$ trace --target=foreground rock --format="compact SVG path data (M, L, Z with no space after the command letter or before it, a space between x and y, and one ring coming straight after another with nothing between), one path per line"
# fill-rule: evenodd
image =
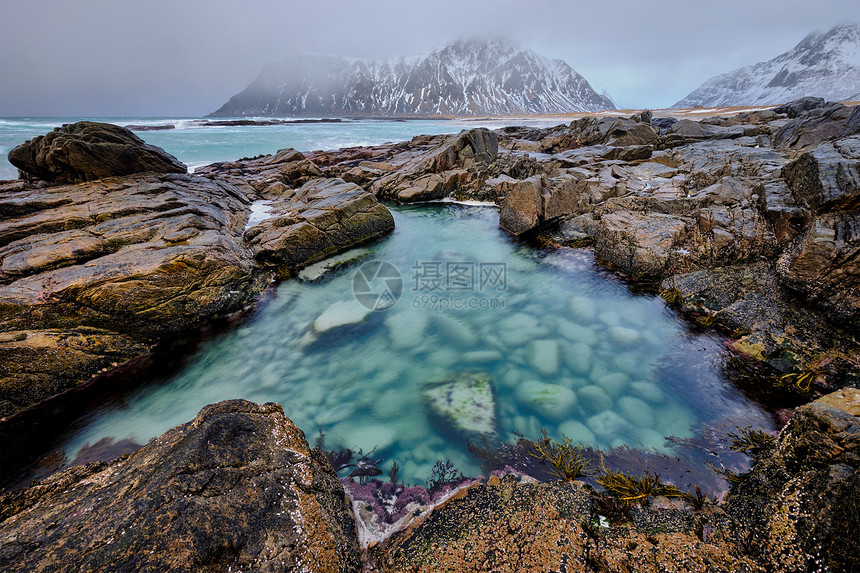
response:
M749 571L790 572L816 570L851 571L860 566L860 505L860 391L848 388L799 409L774 444L757 455L753 471L740 477L723 509L710 503L697 512L675 499L657 498L615 514L605 499L580 482L527 483L510 476L490 478L488 485L471 485L368 551L371 566L380 571L671 571Z
M13 149L9 154L9 161L26 177L39 179L53 183L77 183L115 176L120 176L149 171L159 173L186 173L186 167L174 157L157 147L147 144L128 129L110 124L91 122L80 122L64 125L43 136L39 136Z
M359 570L359 550L343 488L323 454L309 449L303 433L286 418L278 404L258 405L238 400L206 406L191 423L176 427L131 455L110 464L98 462L64 471L29 489L0 497L0 567L5 571L91 570L164 571L240 570L275 571L295 570L342 572Z
M325 179L320 178L310 180L292 194L282 195L273 201L270 209L279 214L256 225L246 231L245 238L258 261L265 265L280 270L281 276L289 276L291 270L344 251L355 245L380 237L392 231L394 227L393 217L386 207L378 202L374 196L353 183L347 183L340 179Z
M827 396L798 410L780 435L775 445L757 458L754 468L731 493L725 508L744 525L743 535L753 555L771 571L802 571L817 570L852 571L860 568L860 454L860 390L850 388Z
M611 527L601 525L590 489L578 483L519 484L511 475L501 480L496 478L487 485L471 486L421 520L369 551L370 564L378 571L457 571L468 572L497 571L721 571L764 571L734 544L729 525L719 515L689 514L677 510L639 509L633 511L633 523ZM696 535L696 530L709 530L706 542Z
M146 174L73 185L28 189L0 194L0 316L0 416L7 416L89 379L92 374L144 352L159 339L175 335L242 308L254 300L267 283L243 243L242 232L250 201L232 185L191 176Z
M44 416L28 421L20 416L63 392L116 383L102 373L138 365L154 345L172 342L249 307L275 276L291 276L299 267L387 233L394 227L391 213L371 194L353 184L320 178L322 172L299 153L288 149L278 154L203 170L207 177L172 172L186 170L165 152L147 145L126 130L107 124L83 122L66 126L17 148L11 156L31 158L18 166L44 181L18 181L0 186L0 430L2 479L33 454L27 440L39 441L37 425L54 434ZM248 227L252 210L267 199L271 217ZM59 401L51 413L65 412L66 401ZM51 185L60 181L85 181L66 185ZM128 375L119 382L133 383Z
M56 570L116 570L169 571L251 569L262 570L358 571L363 558L364 571L688 571L792 573L809 570L851 571L860 566L860 497L860 391L846 388L798 410L776 440L759 443L752 471L739 476L724 505L705 500L698 509L678 498L651 497L628 505L579 481L539 483L521 473L490 477L485 483L461 478L426 489L390 482L347 482L359 520L357 529L342 486L323 453L309 449L302 432L285 418L279 405L234 400L205 407L192 422L173 429L128 456L109 463L96 462L66 470L28 488L0 496L0 567L9 571ZM364 531L366 547L361 551L356 531ZM373 533L391 533L387 538L373 538Z

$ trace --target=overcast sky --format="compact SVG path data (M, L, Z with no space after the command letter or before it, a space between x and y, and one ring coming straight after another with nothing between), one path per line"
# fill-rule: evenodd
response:
M435 0L426 3L413 0L313 0L300 2L281 0L0 0L0 116L199 116L212 112L254 79L264 64L299 50L363 57L379 57L423 52L455 39L474 36L507 36L547 57L564 59L600 91L604 90L622 107L666 107L679 100L711 76L775 56L791 48L813 30L824 31L839 23L859 19L857 0L619 0L588 1L538 0Z

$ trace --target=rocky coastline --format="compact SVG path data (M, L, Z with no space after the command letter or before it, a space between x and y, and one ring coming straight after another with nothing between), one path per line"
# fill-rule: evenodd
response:
M247 310L273 281L289 278L305 266L392 231L395 222L382 201L413 202L453 198L495 202L502 227L512 234L547 245L592 246L598 260L621 275L652 288L701 328L717 328L729 336L738 381L793 406L827 395L795 411L775 442L757 449L752 471L740 477L723 504L692 505L657 497L606 523L606 500L586 484L563 481L542 484L507 475L464 485L380 544L360 548L361 508L348 501L329 460L309 444L277 405L233 401L207 407L193 420L121 459L70 468L0 499L0 563L12 570L40 570L57 563L82 563L81 568L152 570L371 570L588 570L837 571L860 567L857 560L860 429L857 390L860 365L860 109L807 98L774 109L695 121L653 117L648 111L629 117L588 117L554 128L473 129L456 135L420 136L403 143L302 154L289 148L273 155L213 164L188 175L179 161L120 127L84 122L60 128L11 151L10 158L23 178L0 186L0 467L20 466L27 447L27 423L98 381L129 385L134 381L115 373L144 359L153 349ZM265 207L266 217L251 219L258 206Z

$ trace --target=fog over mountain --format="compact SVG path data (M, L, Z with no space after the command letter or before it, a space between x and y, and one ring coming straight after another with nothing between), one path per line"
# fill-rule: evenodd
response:
M595 92L584 78L563 61L547 59L506 39L456 41L426 55L378 60L350 60L340 57L300 53L264 67L262 73L245 89L212 114L216 116L342 116L362 117L433 116L463 116L561 113L615 109L610 99Z
M272 0L150 0L141 3L106 0L33 0L4 3L0 27L0 116L154 116L203 115L211 112L253 82L263 65L303 51L374 60L430 51L461 38L504 36L550 60L561 59L583 76L598 93L607 92L618 107L666 107L682 98L712 76L778 56L815 30L826 31L839 23L858 19L856 0L820 0L813 5L797 0L749 2L738 0L683 2L679 0L537 0L526 2L519 0L438 0L428 3L385 0L309 2L301 3Z

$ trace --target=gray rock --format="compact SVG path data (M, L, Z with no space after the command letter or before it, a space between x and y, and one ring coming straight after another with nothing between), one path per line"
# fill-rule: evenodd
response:
M85 121L61 126L43 136L39 136L16 147L9 152L9 161L28 177L39 179L52 183L76 183L117 176L122 176L145 172L164 173L186 173L186 166L162 149L145 143L128 129L111 124Z

